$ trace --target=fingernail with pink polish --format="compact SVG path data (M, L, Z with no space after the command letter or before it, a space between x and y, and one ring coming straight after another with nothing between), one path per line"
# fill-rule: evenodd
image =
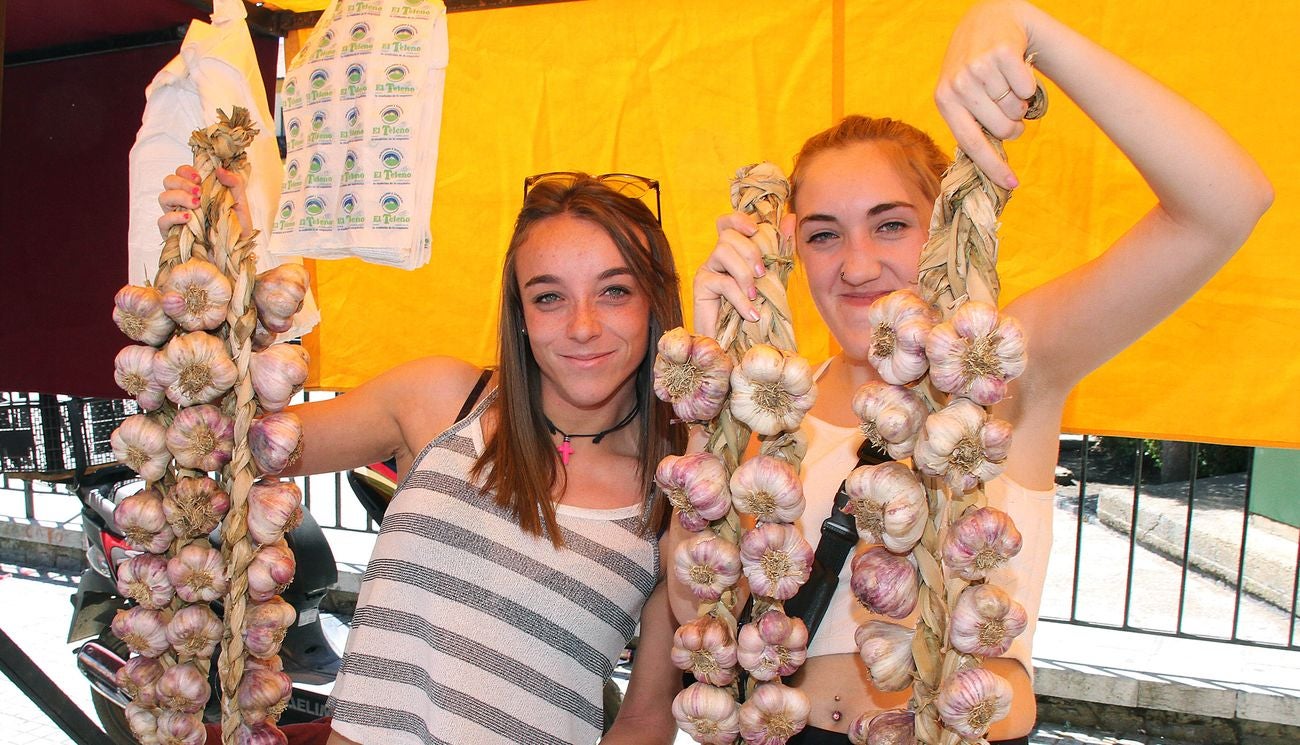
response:
M750 287L747 292L747 295L750 300L756 300L758 296L758 292L756 287Z

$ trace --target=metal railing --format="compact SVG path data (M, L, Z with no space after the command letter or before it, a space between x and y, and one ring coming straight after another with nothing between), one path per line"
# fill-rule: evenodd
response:
M1070 468L1070 478L1058 478L1053 549L1040 617L1085 626L1298 650L1297 587L1300 582L1300 530L1250 513L1251 457L1248 453L1244 473L1198 479L1199 445L1191 444L1190 477L1173 483L1154 483L1143 470L1143 440L1135 441L1131 469L1119 476L1112 465L1107 474L1091 469L1098 437L1063 437L1061 463ZM323 528L374 533L377 528L338 473L298 478L305 504ZM62 490L41 482L5 475L0 486L0 499L21 500L23 518L37 520L42 505ZM320 392L301 395L300 401L318 400L337 394ZM6 513L17 518L13 501L6 504Z

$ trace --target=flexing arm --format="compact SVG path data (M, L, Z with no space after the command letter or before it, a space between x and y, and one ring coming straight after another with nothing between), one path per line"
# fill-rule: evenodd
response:
M671 743L677 731L671 711L672 700L681 688L682 674L671 662L670 655L675 627L667 599L666 587L661 583L646 602L642 610L639 639L627 693L614 724L600 742L612 744Z
M1026 326L1031 364L1004 416L1054 436L1065 396L1078 380L1129 345L1183 303L1215 273L1243 243L1273 199L1271 186L1250 156L1208 116L1152 78L1031 5L1017 0L1001 0L977 5L954 31L935 98L959 144L992 178L1010 186L1015 178L983 140L979 125L1002 138L1014 137L1023 129L1024 99L1031 95L1036 82L1024 56L1033 54L1036 68L1057 84L1099 127L1131 161L1153 191L1158 203L1098 258L1019 297L1007 309ZM1016 477L1013 461L1007 471Z

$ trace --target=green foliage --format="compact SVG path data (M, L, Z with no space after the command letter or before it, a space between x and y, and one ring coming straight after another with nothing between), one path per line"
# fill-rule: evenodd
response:
M1144 481L1158 478L1162 465L1162 440L1115 437L1098 437L1091 450L1094 457L1109 458L1117 469L1132 470L1140 452L1142 458ZM1197 458L1196 477L1200 478L1244 472L1248 466L1251 448L1245 447L1211 444L1196 444Z

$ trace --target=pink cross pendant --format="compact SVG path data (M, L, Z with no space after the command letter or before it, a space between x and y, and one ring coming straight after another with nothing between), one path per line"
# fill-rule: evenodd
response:
M574 451L571 445L568 437L565 437L561 444L557 446L557 449L561 455L562 464L567 466L571 456Z

